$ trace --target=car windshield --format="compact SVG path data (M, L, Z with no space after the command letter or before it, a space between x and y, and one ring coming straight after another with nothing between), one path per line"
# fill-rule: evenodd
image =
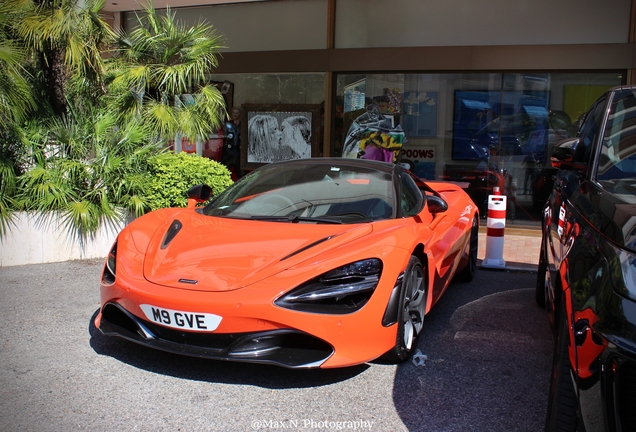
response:
M607 181L612 182L625 179L636 179L636 96L632 90L624 90L616 94L611 105L607 123L605 129L604 138L601 144L601 154L599 160L597 175L597 180L602 184Z
M266 165L252 172L233 185L216 198L201 211L206 215L231 218L262 220L279 222L326 223L358 223L391 218L395 216L393 181L390 172L375 169L364 165L347 163L345 158L331 163L304 161Z

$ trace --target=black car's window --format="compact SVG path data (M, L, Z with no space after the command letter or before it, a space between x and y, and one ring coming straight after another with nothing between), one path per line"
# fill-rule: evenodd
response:
M585 117L584 123L581 127L579 134L579 141L574 151L573 157L575 162L590 163L590 155L601 130L606 98L604 97L596 102Z
M420 211L423 198L422 193L411 177L407 173L401 172L400 177L401 188L400 195L400 203L403 217L413 216Z
M636 178L636 95L629 89L615 94L610 109L601 147L597 171L597 181L603 181L617 180L628 178Z
M332 163L318 163L310 161L267 165L252 172L233 185L216 198L201 211L205 214L220 217L287 222L328 223L358 223L395 217L394 180L389 172L358 164L349 164L346 158Z

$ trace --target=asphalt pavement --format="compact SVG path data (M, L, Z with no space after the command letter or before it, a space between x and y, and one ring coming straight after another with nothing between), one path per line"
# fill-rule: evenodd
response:
M546 315L534 303L535 272L478 269L474 282L453 284L427 317L415 360L395 366L378 362L337 370L289 370L278 367L197 359L156 351L116 338L106 338L91 324L99 308L99 278L102 260L91 260L0 268L0 431L215 431L286 430L319 431L351 430L396 431L542 431L546 409L552 351L551 337Z

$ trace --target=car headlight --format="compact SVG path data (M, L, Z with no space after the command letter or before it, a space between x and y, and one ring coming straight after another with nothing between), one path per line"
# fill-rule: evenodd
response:
M108 285L115 283L116 271L116 265L117 245L117 241L115 241L106 259L106 262L103 271L101 280L103 284Z
M363 307L370 298L378 284L382 269L382 262L378 259L367 259L346 265L330 271L305 283L285 294L276 300L274 304L284 308L312 313L335 314L346 314L354 312Z

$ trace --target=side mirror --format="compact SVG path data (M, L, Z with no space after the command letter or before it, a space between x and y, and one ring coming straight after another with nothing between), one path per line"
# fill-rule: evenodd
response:
M435 214L447 211L448 205L443 199L435 195L426 195L426 200L429 212L432 214Z
M209 200L212 194L212 189L209 185L201 184L192 187L188 190L187 194L188 200L188 208L192 208L196 207L196 204L200 202L204 202Z
M554 168L566 170L571 170L581 173L585 172L586 164L575 160L575 154L580 151L579 147L581 146L579 138L569 138L557 144L554 148L551 158L551 164Z

